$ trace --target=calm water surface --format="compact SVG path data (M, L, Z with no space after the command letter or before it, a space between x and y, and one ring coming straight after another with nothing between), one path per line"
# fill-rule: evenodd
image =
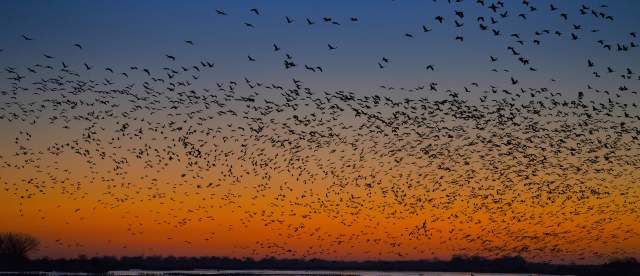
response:
M366 271L342 271L320 270L309 271L301 270L204 270L182 271L155 271L133 270L127 271L112 271L111 274L119 276L135 276L153 274L184 274L207 275L227 275L231 274L246 275L337 275L346 275L371 276L378 275L401 276L462 276L479 275L488 276L492 275L513 276L517 276L546 275L544 274L521 274L499 273L486 273L464 272L400 272Z

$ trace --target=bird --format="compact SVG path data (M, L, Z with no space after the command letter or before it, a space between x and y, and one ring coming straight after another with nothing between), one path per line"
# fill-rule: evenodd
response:
M612 32L613 9L565 2L562 7L531 1L455 1L423 3L435 14L451 15L450 25L433 25L434 34L422 41L417 33L432 31L417 19L406 17L407 25L387 24L381 32L369 31L384 20L359 14L367 24L335 24L343 12L315 18L327 22L305 30L316 39L330 39L329 50L342 49L334 54L272 40L273 52L283 51L278 43L291 52L241 63L228 67L242 46L221 36L215 38L237 48L229 51L159 45L139 47L126 40L116 40L128 52L123 59L93 59L90 52L55 51L55 45L73 45L73 30L52 42L40 37L19 51L25 55L3 60L0 115L8 146L0 147L3 192L9 200L7 216L18 221L53 222L45 213L57 213L62 229L84 229L102 218L122 225L112 236L122 241L141 239L152 229L161 242L148 251L178 242L196 249L244 230L264 231L271 235L241 237L231 254L307 259L337 256L376 258L438 255L439 250L497 256L507 253L561 261L563 256L578 256L585 259L632 255L635 229L623 219L637 216L635 184L640 144L636 62L619 62L638 45L630 31ZM263 40L279 32L296 41L308 38L276 18L276 22L240 35L255 56L272 48ZM481 39L491 42L488 64L482 55L467 59L468 44L451 47L477 27L468 25L472 6ZM215 23L218 28L242 27L243 18L230 15ZM588 66L556 77L562 66L586 59ZM575 51L559 60L553 50L569 41ZM419 63L441 54L449 64L432 73L438 65ZM125 59L152 48L174 54ZM83 249L72 242L55 237L51 245ZM349 74L350 83L331 78L335 74ZM608 64L598 58L598 50L611 57ZM522 20L539 20L553 24L533 25ZM39 201L56 202L40 211ZM342 64L325 57L339 53ZM581 240L590 250L575 247L575 240ZM370 45L373 38L384 40L384 45ZM126 244L109 243L127 253ZM170 27L161 34L179 36ZM174 237L177 233L190 232L188 238ZM208 34L189 34L194 41ZM456 79L438 79L440 72ZM256 9L245 16L264 15ZM343 22L359 22L350 15ZM217 67L210 56L221 58ZM364 243L376 250L361 249ZM189 232L194 227L208 231ZM302 12L289 15L305 18Z

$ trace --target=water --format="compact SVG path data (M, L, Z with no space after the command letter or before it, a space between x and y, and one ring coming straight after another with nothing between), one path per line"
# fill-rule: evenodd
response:
M390 276L466 276L475 275L490 276L494 275L507 276L554 276L546 274L525 274L503 273L487 273L465 272L404 272L376 271L347 270L343 271L325 270L193 270L183 271L179 270L165 271L133 270L124 270L122 271L111 271L107 273L116 276L126 276L165 275L169 276L182 275L279 275L286 275L291 276L295 275L316 276L375 276L379 275ZM91 273L48 272L30 272L26 273L12 272L0 272L0 275L36 275L59 276L91 276Z
M463 276L478 275L489 276L493 275L510 276L517 276L546 275L544 274L523 274L501 273L486 273L464 272L403 272L375 271L369 271L349 270L343 271L321 270L203 270L181 271L155 271L133 270L125 271L112 271L109 273L118 276L137 276L153 274L171 274L194 275L280 275L321 275L326 276L330 275L341 276L345 275L372 276L376 275L395 276Z

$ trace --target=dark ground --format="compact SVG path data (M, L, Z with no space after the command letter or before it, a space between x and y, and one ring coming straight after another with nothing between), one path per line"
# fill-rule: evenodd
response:
M399 261L334 261L314 259L309 260L293 259L281 259L269 258L260 260L219 257L164 257L155 256L123 257L96 257L90 258L82 257L74 259L39 259L8 262L4 260L0 261L0 271L47 271L70 272L85 272L97 275L104 274L109 271L134 269L163 271L205 269L218 270L257 270L261 269L288 270L320 270L345 271L345 275L349 274L348 270L383 271L420 271L463 272L468 271L502 273L524 273L566 275L640 275L640 265L635 258L628 258L613 260L604 264L596 265L557 264L528 262L520 256L492 259L473 257L457 256L448 261L434 260ZM15 274L4 274L0 276L11 276ZM230 274L234 275L252 275L250 274Z

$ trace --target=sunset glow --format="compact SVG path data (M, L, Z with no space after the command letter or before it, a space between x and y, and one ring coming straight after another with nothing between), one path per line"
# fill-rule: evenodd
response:
M490 7L495 1L460 1L375 1L295 1L205 1L183 5L169 1L72 1L64 2L6 1L1 9L0 96L0 230L31 233L44 243L34 257L121 256L143 255L265 257L343 260L390 260L447 259L459 254L492 257L520 255L529 260L559 263L599 263L618 257L640 257L640 113L637 106L640 75L638 41L633 28L640 26L638 1L609 1L608 7L597 1L530 1L537 11L518 1L506 1L495 13ZM630 47L616 52L616 44ZM433 18L444 15L443 24Z

